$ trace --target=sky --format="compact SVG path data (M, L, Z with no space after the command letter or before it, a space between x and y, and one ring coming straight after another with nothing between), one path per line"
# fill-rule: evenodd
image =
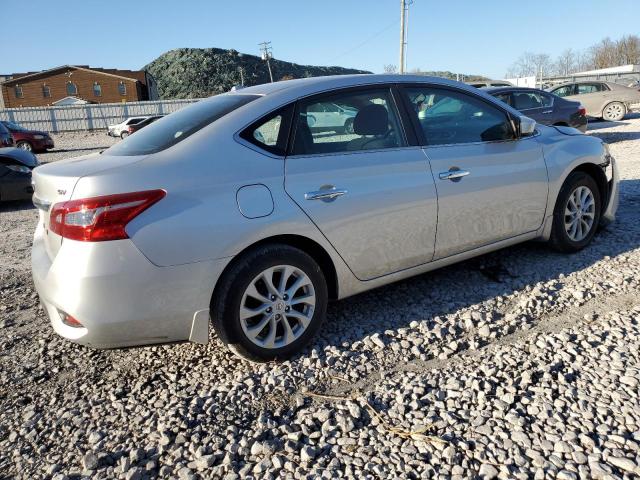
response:
M313 1L273 0L269 2L255 0L233 1L205 0L136 0L117 5L93 0L57 0L53 9L51 0L23 0L34 14L28 15L28 21L0 21L5 47L0 58L0 74L40 70L66 64L81 64L108 68L139 69L166 51L181 47L204 48L209 47L232 48L244 53L259 55L259 42L271 40L274 58L313 65L334 65L369 70L379 74L388 63L398 65L400 1L396 0L331 0ZM407 69L442 70L501 78L522 52L547 53L555 58L563 49L583 50L608 36L615 39L625 34L640 34L640 0L540 0L529 2L506 0L414 0L409 12ZM0 0L0 10L8 11L1 5L13 0Z

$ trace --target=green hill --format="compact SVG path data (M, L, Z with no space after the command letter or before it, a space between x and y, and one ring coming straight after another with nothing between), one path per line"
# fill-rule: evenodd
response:
M242 54L236 51L213 48L200 49L196 48L182 48L166 52L143 68L149 71L157 82L159 94L161 99L201 98L228 91L235 85L240 85L240 68L242 68L244 77L244 85L248 86L270 82L267 64L259 56ZM302 65L275 59L270 60L274 80L330 75L372 73L366 71L333 66L329 67Z

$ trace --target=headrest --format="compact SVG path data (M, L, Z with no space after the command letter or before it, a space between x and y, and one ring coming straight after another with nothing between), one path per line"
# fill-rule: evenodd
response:
M355 117L353 126L354 128L354 133L358 135L381 135L387 133L388 129L388 114L386 109L384 106L377 104L372 104L366 106L360 110Z

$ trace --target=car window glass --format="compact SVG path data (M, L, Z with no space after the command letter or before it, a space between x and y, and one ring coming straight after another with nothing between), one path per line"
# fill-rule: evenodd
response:
M426 86L409 88L403 90L418 123L424 133L427 145L455 144L507 140L514 139L514 134L508 116L503 111L472 95L454 90Z
M293 155L333 153L392 148L404 145L399 122L389 90L385 89L351 91L327 97L314 98L300 101L295 126L296 131L292 151ZM318 113L318 106L321 102L329 106L324 112Z
M598 84L578 84L578 95L583 94L595 93L601 90L601 89Z
M263 145L274 147L276 146L280 129L282 122L282 115L277 115L271 118L261 125L256 128L252 131L252 136L255 141Z
M542 102L542 106L545 107L551 107L553 104L553 98L551 95L542 93L540 95Z
M238 94L221 94L183 108L157 121L117 144L109 148L106 152L111 155L139 155L156 153L172 146L232 111L258 98L258 95Z
M514 100L514 108L521 110L526 110L531 109L538 108L542 107L542 98L538 93L534 92L514 92L513 96Z
M563 97L573 95L573 85L567 85L562 87L561 87L552 91L556 96Z
M504 93L500 94L496 94L495 97L501 101L509 105L511 105L511 94L509 93Z

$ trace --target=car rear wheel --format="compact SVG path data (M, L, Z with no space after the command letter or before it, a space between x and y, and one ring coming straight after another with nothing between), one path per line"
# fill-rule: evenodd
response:
M129 136L129 132L125 131L122 131L120 135L121 139L124 139Z
M620 102L613 102L605 106L603 110L603 119L607 121L617 121L622 120L626 113L626 108L624 104Z
M220 286L212 300L211 313L214 329L221 339L237 355L253 361L264 361L285 358L299 351L313 336L322 324L325 316L328 296L326 282L322 271L314 259L301 250L285 245L274 244L260 247L244 255L221 277Z
M601 217L601 200L598 187L594 179L585 172L573 172L568 176L559 193L555 208L550 243L556 250L569 253L579 251L589 244L596 232Z
M19 141L16 143L16 147L27 151L33 151L33 147L30 142L22 140L23 141Z

